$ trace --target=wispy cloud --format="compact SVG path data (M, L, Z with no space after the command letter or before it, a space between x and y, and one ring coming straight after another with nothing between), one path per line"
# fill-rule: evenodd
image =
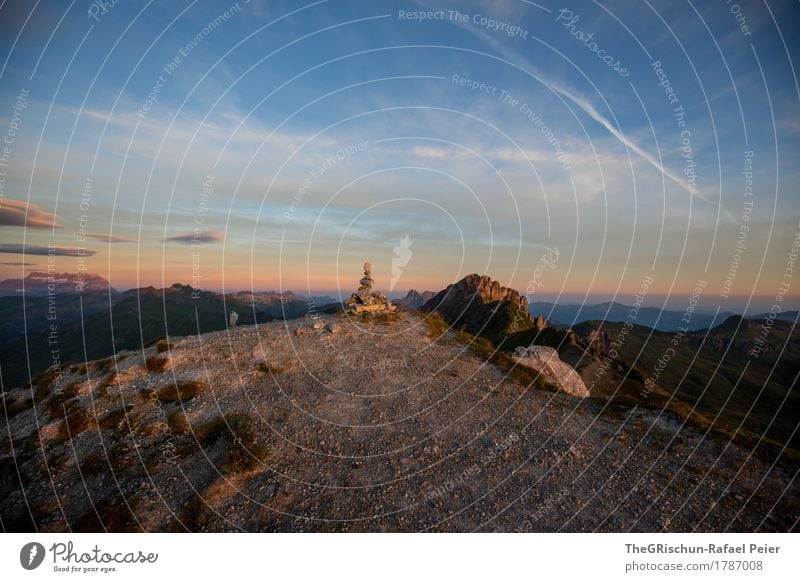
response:
M6 198L0 198L0 226L16 226L34 228L60 228L63 226L58 224L56 215L41 209L35 204L15 200Z
M445 159L453 157L460 152L444 148L424 146L416 146L418 147L413 147L411 151L412 155L419 157L433 159Z
M115 235L104 233L95 233L87 235L87 236L93 239L103 242L115 244L118 243L134 243L138 240L133 238L128 237Z
M33 255L44 256L92 256L96 254L96 251L75 247L63 247L55 246L51 247L43 246L15 244L0 244L0 253Z
M182 234L165 237L164 241L168 243L175 243L188 245L197 244L209 244L218 243L224 241L224 237L223 233L216 231L198 231L196 232L190 232Z

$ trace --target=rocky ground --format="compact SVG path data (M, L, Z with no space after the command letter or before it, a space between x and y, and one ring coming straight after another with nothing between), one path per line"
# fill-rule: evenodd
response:
M342 315L321 316L325 329L313 329L308 321L278 322L177 339L71 369L62 377L46 373L29 389L5 392L0 451L0 517L4 530L89 531L787 531L796 529L800 510L796 457L750 448L687 426L672 415L523 387L501 368L483 361L451 332L434 340L422 318L408 312L395 321L350 319Z

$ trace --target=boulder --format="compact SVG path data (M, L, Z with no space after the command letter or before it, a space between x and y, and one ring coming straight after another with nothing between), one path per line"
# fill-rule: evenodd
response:
M543 378L563 392L579 398L586 398L592 396L577 371L560 359L557 351L551 347L532 345L527 347L519 346L511 356L517 363L538 371Z

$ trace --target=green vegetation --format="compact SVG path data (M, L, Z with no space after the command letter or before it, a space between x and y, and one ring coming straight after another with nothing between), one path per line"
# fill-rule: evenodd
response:
M739 330L726 324L711 330L706 338L705 331L691 332L676 343L674 333L656 331L642 326L633 326L618 349L618 361L635 371L646 385L638 395L631 395L631 400L641 405L666 408L704 426L714 426L715 430L747 439L757 439L759 434L783 444L789 443L793 448L800 449L800 434L790 438L797 425L800 406L800 393L790 388L800 367L800 348L796 332L785 322L776 321L770 334L770 341L785 348L780 358L775 354L751 358L748 353L761 328L753 321L743 320ZM581 337L601 327L601 322L586 322L573 328ZM601 328L612 338L617 337L624 324L604 322Z
M506 371L510 377L526 388L531 387L544 390L557 391L555 387L551 385L534 370L519 365L506 353L496 348L488 339L472 335L462 330L456 333L457 339L468 347L470 351L483 360L496 365Z
M428 313L419 313L420 316L423 317L428 329L428 337L435 340L440 338L442 336L450 329L450 326L436 311Z

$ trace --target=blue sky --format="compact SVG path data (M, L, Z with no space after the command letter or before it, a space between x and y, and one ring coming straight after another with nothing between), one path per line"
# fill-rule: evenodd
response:
M800 102L796 73L800 11L796 2L673 2L434 2L141 2L121 0L101 11L94 2L5 2L0 9L0 53L0 134L17 122L0 207L0 244L26 246L84 247L92 253L80 266L109 277L117 287L192 281L206 288L279 288L352 291L364 260L373 260L377 280L387 288L397 245L408 234L412 253L396 282L396 289L438 289L471 272L485 273L540 298L630 298L647 275L655 277L649 304L669 294L676 308L699 279L708 281L706 305L744 305L753 294L759 307L768 306L781 283L800 215L798 185ZM22 269L47 268L47 256L0 253L0 263L29 262L31 266L0 265L0 277L22 276ZM752 151L753 197L744 197L746 152ZM547 247L559 250L556 266L536 270ZM77 257L58 256L58 270L75 271ZM727 280L731 298L721 297ZM670 104L665 79L675 94ZM425 21L408 14L427 12Z

